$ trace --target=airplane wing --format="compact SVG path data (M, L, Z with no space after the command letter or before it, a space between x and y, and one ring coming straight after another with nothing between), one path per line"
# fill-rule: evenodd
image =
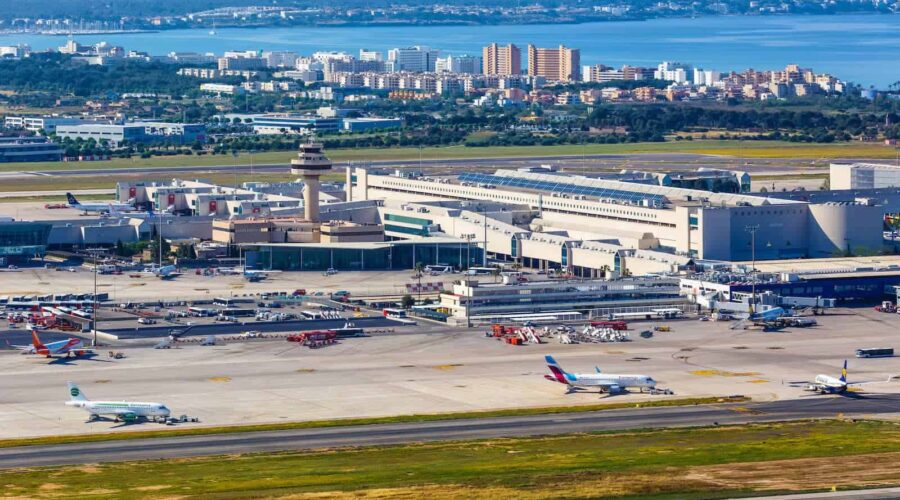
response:
M853 386L858 386L879 383L884 383L893 381L894 377L889 375L886 380L875 380L855 382L849 382L846 384L848 387Z

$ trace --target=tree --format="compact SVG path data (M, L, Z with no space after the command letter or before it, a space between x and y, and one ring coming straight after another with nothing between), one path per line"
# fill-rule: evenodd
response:
M401 306L405 309L409 309L415 305L415 299L409 294L405 294L401 299Z

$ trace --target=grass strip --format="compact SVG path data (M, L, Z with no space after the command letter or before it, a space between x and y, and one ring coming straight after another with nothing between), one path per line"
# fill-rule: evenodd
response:
M547 437L511 438L240 455L11 470L0 472L4 496L18 498L194 498L217 499L246 498L506 498L529 499L562 498L650 498L707 499L776 493L900 485L900 471L895 465L900 456L900 424L870 421L817 420L811 421L732 426L579 434Z
M354 418L244 425L168 429L151 431L115 432L84 435L63 435L0 440L0 448L23 446L48 445L163 437L206 435L332 427L402 423L428 422L446 420L476 419L494 417L506 417L585 412L640 407L669 407L741 402L750 401L745 397L705 397L695 398L662 399L637 403L619 403L506 409L481 411L390 416L386 417Z
M351 161L428 160L577 155L661 153L681 153L714 155L747 158L807 158L818 159L853 158L894 159L897 153L894 147L878 143L851 142L824 144L795 143L779 141L695 140L691 141L620 144L590 144L580 145L476 147L454 146L418 148L381 148L331 149L326 152L335 163ZM45 171L91 169L127 169L145 167L159 167L263 164L286 163L297 156L293 150L272 152L242 153L235 158L230 155L178 155L146 158L114 159L108 161L76 163L51 162L11 163L0 164L0 172L21 171Z

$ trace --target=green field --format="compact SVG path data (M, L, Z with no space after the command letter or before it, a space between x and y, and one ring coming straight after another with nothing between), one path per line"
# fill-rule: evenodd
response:
M554 146L498 147L470 147L458 146L423 148L358 149L334 149L326 152L336 164L349 161L406 160L427 159L482 158L573 155L648 153L685 153L719 155L750 158L803 158L818 159L851 158L889 159L898 156L894 147L873 143L859 143L813 144L766 141L697 140L676 142L621 144L608 145L598 144ZM240 165L275 163L285 163L296 156L295 152L283 151L248 154L244 152L235 159L230 155L178 156L156 157L145 159L135 158L86 163L41 162L33 163L9 163L0 165L0 171L68 170L94 168L121 168L183 166Z
M523 438L245 455L2 471L0 477L4 497L27 498L276 498L550 498L718 498L778 492L842 489L900 484L900 424L828 420L794 423Z

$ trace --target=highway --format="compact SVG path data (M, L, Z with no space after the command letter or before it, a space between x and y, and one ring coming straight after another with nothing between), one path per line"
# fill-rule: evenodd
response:
M871 395L861 398L827 396L759 403L623 409L590 412L438 421L428 422L271 431L195 436L170 437L56 445L16 447L0 449L0 468L7 468L174 458L257 452L268 452L356 446L383 445L419 442L562 434L647 428L702 426L766 422L815 418L886 415L900 411L900 394L887 395ZM144 424L152 429L156 425Z

